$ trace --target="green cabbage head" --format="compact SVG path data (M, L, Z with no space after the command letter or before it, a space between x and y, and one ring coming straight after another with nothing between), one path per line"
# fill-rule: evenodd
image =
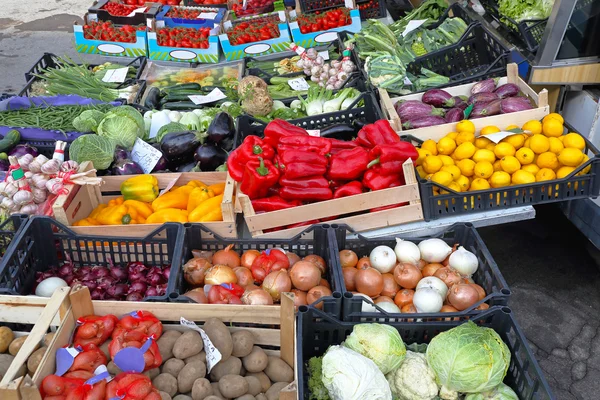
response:
M435 372L438 383L445 390L467 393L476 393L489 391L501 384L507 372L510 362L510 351L500 337L493 329L481 327L469 321L459 326L439 334L432 339L427 349L426 356L428 364Z
M137 138L143 138L145 134L145 124L143 118L139 112L130 106L119 106L108 112L98 127L98 134L108 139L112 140L115 144L131 150Z
M93 134L89 134L80 136L72 142L68 150L70 159L77 161L79 163L86 161L92 161L95 168L99 170L107 169L113 161L115 148L115 144L110 140L101 136Z
M353 331L346 339L344 346L351 349L372 360L384 375L399 367L406 355L406 349L401 337L397 330L391 326L373 323L374 324L359 324L354 327Z
M79 132L97 132L98 126L102 120L106 116L103 112L96 110L85 110L78 116L73 120L73 127Z
M493 389L483 393L472 394L468 394L465 398L465 400L519 400L517 394L508 386L503 383Z

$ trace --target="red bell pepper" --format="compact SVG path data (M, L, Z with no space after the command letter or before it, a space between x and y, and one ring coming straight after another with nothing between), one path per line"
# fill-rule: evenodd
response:
M334 155L344 150L348 149L352 149L359 146L359 144L355 141L346 141L332 138L328 138L332 144L332 146L330 152L331 155Z
M327 176L330 179L353 180L360 178L367 168L369 161L368 151L361 147L355 147L357 148L342 151L334 155L330 159L330 164Z
M266 160L271 160L274 158L275 154L273 147L267 144L261 139L258 136L250 135L245 138L243 142L239 148L242 156L242 159L244 163L250 160L258 159L259 156Z
M295 149L313 152L323 155L325 155L330 152L332 145L330 140L326 138L316 137L311 136L291 135L291 136L280 137L277 149L278 153L281 153L286 150Z
M258 160L251 160L246 164L244 173L240 188L242 192L246 194L250 199L254 199L266 197L269 189L277 183L279 176L279 170L268 160L263 160L260 156Z
M264 130L264 143L268 144L274 148L278 145L280 138L285 136L298 135L308 136L308 133L304 129L294 125L284 120L279 119L275 119L269 123L268 123Z
M375 146L374 145L374 144L370 142L368 138L367 137L367 132L365 129L366 126L359 130L356 140L355 140L357 144L363 147L365 147L369 149Z
M276 196L266 197L264 198L252 200L252 205L255 212L268 212L295 207L302 205L302 202L298 200L287 201L283 199L278 195Z
M281 197L287 200L315 201L329 200L333 198L333 193L329 187L321 188L301 188L289 187L285 186L280 189L280 193Z
M287 165L293 163L304 163L316 165L325 165L326 167L328 161L326 156L308 151L300 149L289 149L278 153L279 159L283 165Z
M120 398L122 400L161 400L161 396L157 389L152 386L152 383L149 377L143 374L123 372L116 376L112 381L108 383L106 390L106 399Z
M84 346L88 344L93 344L100 347L111 335L119 319L114 315L108 315L100 317L100 316L91 315L79 318L77 322L80 326L76 329L73 341L73 346Z
M379 145L370 150L369 155L370 161L368 165L369 168L375 167L376 171L382 175L401 174L403 173L403 163L409 158L415 161L418 157L418 153L415 147L410 142L398 142L398 143Z
M232 151L229 155L226 162L228 174L237 182L241 182L243 177L244 167L244 163L242 162L242 158L241 153L239 148Z
M326 172L327 166L327 158L323 155L303 150L295 149L289 149L279 153L278 164L279 168L283 175L288 179L294 179L312 176L321 176Z
M329 187L329 183L324 177L320 176L313 176L304 178L296 179L290 179L285 177L280 178L279 183L282 186L292 187L299 188L307 188L316 187L318 188Z
M397 143L401 141L399 136L397 132L392 128L388 120L382 120L384 119L376 121L374 125L378 128L379 134L375 136L384 142L389 144L393 143ZM376 145L383 143L378 143L372 139L369 140Z
M362 182L364 186L368 188L373 191L378 190L386 189L391 187L400 186L404 184L402 177L399 175L384 175L380 174L376 171L372 170L368 170L364 175Z
M255 282L262 283L264 279L270 272L289 268L289 260L286 255L286 254L279 250L275 249L270 249L268 252L264 251L257 257L255 259L251 267L251 271Z
M284 177L289 180L317 176L323 176L327 171L327 165L322 165L303 163L292 163L284 165L283 174Z
M353 181L339 187L335 190L333 198L335 199L355 195L360 194L364 192L364 187L360 181Z

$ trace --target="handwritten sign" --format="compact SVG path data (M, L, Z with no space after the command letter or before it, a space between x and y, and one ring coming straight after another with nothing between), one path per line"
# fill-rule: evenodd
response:
M308 84L304 78L300 77L301 78L297 78L288 80L288 83L290 87L294 90L299 91L303 91L308 90L310 86Z
M192 95L188 96L191 101L195 104L198 105L215 102L223 99L227 97L219 88L214 88L209 94L205 95Z
M134 144L132 151L132 161L133 161L140 165L145 174L150 173L156 165L162 156L162 152L155 148L139 138L137 138Z
M197 326L197 324L182 317L180 319L180 324L188 328L195 330L199 333L202 338L204 345L204 350L206 354L207 372L210 372L213 367L221 360L222 356L219 350L215 347L210 339L203 329Z
M124 68L108 69L102 79L103 82L107 82L122 83L125 81L129 68L130 67L122 67Z

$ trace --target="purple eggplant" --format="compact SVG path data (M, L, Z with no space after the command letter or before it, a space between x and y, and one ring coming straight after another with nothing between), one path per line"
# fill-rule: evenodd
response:
M477 103L475 104L469 117L473 119L490 116L497 115L501 113L501 104L503 100L498 99L488 103Z
M485 103L483 104L499 99L498 95L494 93L488 92L482 92L484 93L480 93L470 96L467 102L469 104Z
M467 104L468 97L464 96L454 96L448 100L444 103L444 107L447 108L460 108L464 110L468 107L468 102Z
M496 82L494 79L490 78L483 81L481 81L475 84L471 89L471 95L472 95L479 93L489 93L494 91L496 87Z
M440 116L444 115L444 110L429 105L417 100L411 100L403 102L398 102L395 107L400 119L404 121L408 121L416 119L421 117L432 116Z
M38 149L35 147L28 144L18 144L18 145L11 149L8 154L10 156L14 156L18 158L26 154L30 154L36 158L39 154Z
M452 99L452 95L445 91L441 89L430 89L425 92L422 97L421 101L426 104L432 105L434 107L448 107L443 104Z
M446 123L443 117L437 116L425 116L423 117L414 119L408 121L403 124L403 128L407 130L432 126L439 125Z
M209 144L204 144L197 148L194 154L194 159L197 161L201 171L214 171L222 164L226 161L228 156L226 151L219 147L215 145Z
M9 170L9 164L8 160L2 159L0 159L0 172L4 172Z
M456 107L447 111L445 117L445 122L449 123L462 121L465 118L463 109Z
M124 148L120 146L117 146L115 150L114 156L115 162L119 162L123 160L130 159L131 157L130 153Z
M505 114L532 109L533 107L528 99L523 97L510 97L501 100L501 113Z
M144 172L140 165L133 161L129 159L123 159L114 164L111 170L112 175L131 175L144 174Z
M151 172L157 172L166 171L168 167L168 163L166 159L163 155L158 161L157 163ZM151 145L156 149L162 152L160 148L160 143L155 143Z
M499 98L504 99L504 98L517 96L519 93L519 87L515 84L511 83L507 83L507 84L502 85L495 89L494 93L498 95Z

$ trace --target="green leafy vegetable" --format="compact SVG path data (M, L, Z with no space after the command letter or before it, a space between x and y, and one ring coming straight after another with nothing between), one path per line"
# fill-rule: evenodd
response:
M498 2L499 12L503 15L512 19L518 22L525 20L529 20L544 19L548 18L552 10L554 4L554 0L499 0Z
M159 129L155 138L157 142L160 142L165 135L169 133L176 132L184 132L188 130L187 126L177 122L171 122L165 125L164 125Z
M98 126L104 117L105 117L105 113L97 110L87 110L83 112L73 120L73 127L79 132L97 132Z
M83 135L74 140L69 147L69 158L80 163L87 161L92 161L95 168L100 170L108 168L113 161L114 153L116 145L112 140L95 134L90 134L86 135Z
M393 92L399 92L405 85L404 80L406 76L406 67L399 57L391 55L387 53L379 53L367 58L365 65L365 69L368 74L370 82L375 86Z
M323 356L319 357L312 357L308 362L308 368L309 376L308 385L310 394L309 397L310 400L329 400L330 398L328 393L322 381L322 368Z
M371 324L360 324L355 326L352 332L346 339L344 346L353 350L370 359L375 363L382 373L386 374L398 368L402 362L406 354L406 349L403 341L399 333L394 327L387 325L373 323Z
M465 398L465 400L519 400L519 399L515 392L508 386L503 383L493 389L483 393L472 394L468 394Z

